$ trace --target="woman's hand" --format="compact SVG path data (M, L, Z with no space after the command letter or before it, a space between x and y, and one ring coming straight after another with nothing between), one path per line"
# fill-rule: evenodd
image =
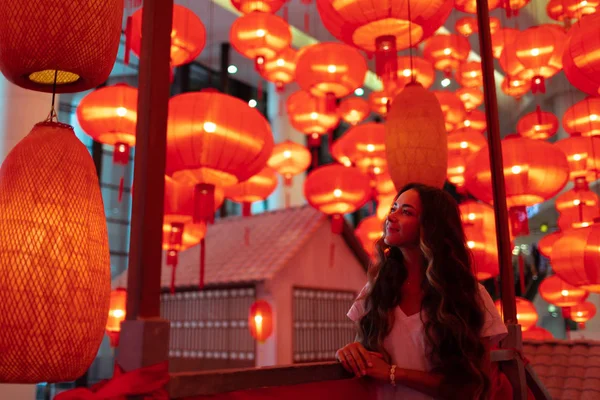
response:
M371 362L372 366L367 369L367 376L368 376L382 382L390 382L390 365L384 361L382 356L371 356ZM377 354L376 352L371 354Z
M353 342L336 351L336 357L347 371L352 373L356 376L359 377L367 375L367 370L373 366L373 359L378 357L372 357L362 344L357 342Z

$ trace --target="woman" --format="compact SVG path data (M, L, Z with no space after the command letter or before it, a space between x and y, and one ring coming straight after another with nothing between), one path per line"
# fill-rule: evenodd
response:
M490 395L489 367L489 349L506 335L507 330L488 293L477 281L472 271L470 253L467 247L457 204L449 194L439 189L419 184L409 184L400 191L385 222L384 236L376 243L378 262L370 268L367 283L348 313L348 317L357 323L358 331L357 341L338 350L337 358L347 370L359 376L370 376L381 383L378 387L378 399L418 400L433 399L485 399Z

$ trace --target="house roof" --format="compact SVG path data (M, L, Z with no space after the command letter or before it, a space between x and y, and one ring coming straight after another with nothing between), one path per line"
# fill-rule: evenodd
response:
M205 241L205 285L234 284L257 282L271 279L302 248L319 227L328 222L327 217L317 210L309 206L303 206L271 211L247 217L229 217L215 221L214 225L209 225ZM199 281L199 268L200 246L198 245L180 253L176 273L175 286L181 288L197 286ZM368 257L354 235L350 227L346 224L343 235L346 242L364 266ZM162 287L169 287L171 280L171 267L166 266L163 259L161 282ZM113 286L126 286L127 273L125 271L113 281ZM245 240L246 234L249 240L247 245Z
M600 341L586 341L547 340L543 341L524 341L523 346L523 353L531 364L553 399L585 400L600 399Z

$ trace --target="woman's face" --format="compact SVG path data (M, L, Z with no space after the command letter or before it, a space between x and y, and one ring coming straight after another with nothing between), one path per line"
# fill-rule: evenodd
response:
M420 216L422 211L422 207L419 195L416 190L412 189L401 194L392 206L385 224L384 241L388 246L403 247L418 246L420 235Z

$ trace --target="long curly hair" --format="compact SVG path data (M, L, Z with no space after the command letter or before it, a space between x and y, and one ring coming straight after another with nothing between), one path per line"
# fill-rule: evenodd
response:
M478 283L471 269L471 253L467 246L457 203L449 194L439 189L416 183L405 185L397 196L412 189L418 192L422 205L422 212L420 218L420 248L424 257L422 288L423 296L420 315L423 322L427 355L435 373L443 373L446 383L454 385L476 385L476 399L486 399L490 389L490 379L484 371L485 347L481 342L481 333L484 323L484 307L479 295ZM394 309L400 304L402 297L400 289L408 274L400 248L386 245L382 237L376 244L377 260L369 269L368 275L369 285L363 297L365 304L365 312L358 325L358 339L367 349L382 353L389 363L390 357L383 347L384 340L390 332L394 321Z

